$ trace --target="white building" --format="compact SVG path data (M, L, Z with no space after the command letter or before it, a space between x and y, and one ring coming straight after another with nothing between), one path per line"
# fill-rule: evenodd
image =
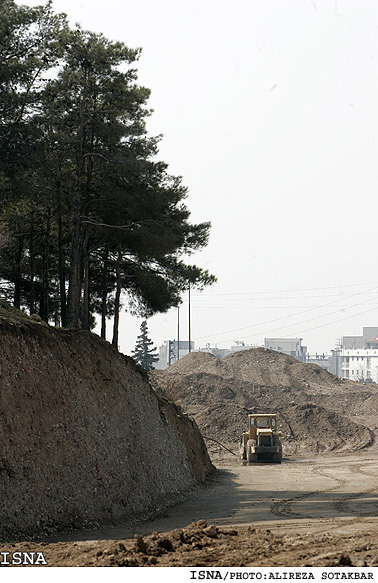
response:
M347 348L342 348L337 351L336 357L338 361L337 365L338 375L342 378L363 382L378 382L378 348L361 348L357 349Z
M302 345L302 338L264 338L264 346L270 349L284 353L294 357L302 362L306 362L306 357L307 347Z

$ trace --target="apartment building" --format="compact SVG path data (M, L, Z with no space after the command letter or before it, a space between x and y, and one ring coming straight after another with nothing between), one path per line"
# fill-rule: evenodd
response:
M378 349L344 349L344 348L339 351L337 356L338 360L338 368L340 377L356 381L365 382L378 382Z
M302 362L306 362L306 357L307 347L302 345L303 338L264 338L264 346L270 349L285 353L294 357L298 360Z
M365 382L378 382L378 327L364 327L362 336L343 336L341 342L341 346L333 351L333 355L336 368L335 373L340 377L356 381Z

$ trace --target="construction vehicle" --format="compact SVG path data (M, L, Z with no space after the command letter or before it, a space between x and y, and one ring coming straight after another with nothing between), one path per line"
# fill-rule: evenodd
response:
M249 463L256 462L266 462L281 463L282 457L282 446L278 429L276 414L248 414L249 429L243 433L240 440L240 450L241 459Z

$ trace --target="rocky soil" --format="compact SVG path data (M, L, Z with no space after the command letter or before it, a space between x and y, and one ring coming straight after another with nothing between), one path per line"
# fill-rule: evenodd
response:
M127 567L132 567L223 566L243 567L252 566L321 566L325 567L350 566L378 566L378 538L371 533L355 535L344 535L327 533L307 536L294 534L279 535L267 530L252 527L234 528L220 528L200 520L182 529L178 529L165 533L154 532L144 537L137 535L132 539L113 541L98 541L70 543L42 544L21 543L7 546L4 550L13 553L17 551L27 551L42 552L49 566Z
M116 352L112 346L93 334L54 329L30 319L21 313L0 305L0 336L2 348L0 352L0 538L7 541L44 534L49 531L130 521L149 516L167 505L181 500L184 493L204 481L213 468L200 434L194 422L180 412L178 408L152 390L145 373L135 365L133 360Z

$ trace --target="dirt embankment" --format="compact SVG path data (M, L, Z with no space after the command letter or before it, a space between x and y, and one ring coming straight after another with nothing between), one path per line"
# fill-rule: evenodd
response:
M90 541L78 543L35 544L25 543L6 546L9 553L34 551L43 553L43 557L49 566L125 567L198 566L218 567L227 566L237 567L258 566L304 566L343 567L356 566L361 567L378 565L378 548L377 537L370 532L356 535L343 535L328 533L302 535L292 534L279 535L267 530L252 527L232 528L220 528L201 520L183 528L164 533L154 532L144 537L137 535L132 539L117 541Z
M262 347L235 353L220 359L208 353L191 353L164 371L154 371L151 375L152 384L156 389L182 407L183 411L195 419L204 436L218 440L235 450L241 433L247 427L247 414L253 412L274 412L279 413L284 447L284 455L296 453L318 453L330 451L352 451L367 447L374 442L374 430L378 425L378 387L374 385L364 385L350 381L343 381L318 366L301 363L294 358ZM220 452L219 447L209 439L207 448L215 454Z
M108 343L89 333L58 330L31 321L24 317L17 318L0 313L0 335L2 347L0 355L0 478L1 505L0 510L0 537L4 540L36 535L52 529L67 529L99 524L107 524L144 517L179 499L183 493L205 479L212 468L204 443L194 422L182 414L179 409L151 389L146 375L131 359L116 352Z

